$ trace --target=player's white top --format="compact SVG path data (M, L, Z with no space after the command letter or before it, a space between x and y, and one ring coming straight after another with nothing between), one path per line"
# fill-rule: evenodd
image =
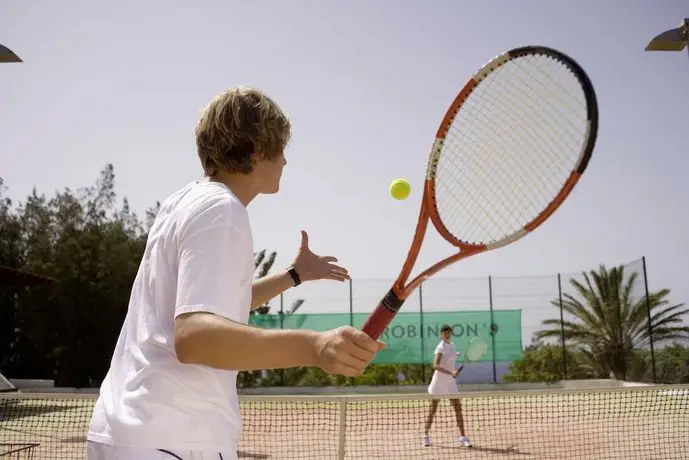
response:
M435 355L442 353L442 355L439 366L450 372L454 372L457 357L454 343L448 343L441 341L436 348L434 352ZM453 376L437 371L434 371L433 379L448 380L455 381Z
M180 364L174 350L174 318L180 314L199 311L210 312L240 323L247 323L250 308L254 267L252 234L247 210L225 185L213 182L202 181L189 184L166 199L149 234L145 252L132 288L128 312L115 348L109 371L103 382L88 434L88 440L107 444L156 449L236 452L242 427L236 385L237 372L219 370L199 365Z

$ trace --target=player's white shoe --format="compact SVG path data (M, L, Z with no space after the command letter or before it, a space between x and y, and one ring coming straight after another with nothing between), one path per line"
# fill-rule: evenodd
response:
M427 434L425 434L423 440L423 446L426 447L430 446L430 436Z
M464 447L472 447L471 443L468 437L464 436L459 438L459 443Z

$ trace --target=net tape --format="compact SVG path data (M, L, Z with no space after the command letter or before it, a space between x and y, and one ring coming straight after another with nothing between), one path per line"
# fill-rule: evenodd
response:
M445 400L440 406L430 433L432 444L426 448L422 444L424 425L431 397L425 394L352 396L241 396L241 403L244 427L239 449L239 458L272 459L428 459L455 458L490 459L688 459L689 452L689 385L577 390L542 390L469 392L457 394L462 403L466 432L473 444L472 448L461 447L458 442L458 431L452 407ZM85 459L85 436L95 400L93 395L24 394L0 394L0 450L0 459L16 446L32 446L33 459Z

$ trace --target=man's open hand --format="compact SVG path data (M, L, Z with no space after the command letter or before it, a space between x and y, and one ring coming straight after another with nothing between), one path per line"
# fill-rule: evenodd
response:
M343 267L336 264L338 260L335 256L320 256L312 252L308 245L308 235L305 231L301 231L301 244L293 263L294 267L302 282L307 281L326 279L344 282L350 278L347 270Z

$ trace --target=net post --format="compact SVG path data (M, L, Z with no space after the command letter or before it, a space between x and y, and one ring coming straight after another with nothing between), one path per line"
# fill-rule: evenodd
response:
M558 288L559 300L560 318L561 324L561 333L562 351L564 370L564 376L566 380L568 377L568 373L567 358L565 338L564 324L563 303L562 297L561 274L557 273Z
M622 342L622 324L621 311L622 307L620 295L620 282L624 283L624 281L619 274L624 274L624 265L619 265L613 269L614 271L614 275L613 280L615 292L615 296L614 300L616 304L615 307L616 333L618 342ZM627 381L628 372L627 372L629 364L628 360L625 360L623 364L623 380Z
M420 343L421 371L421 375L422 383L426 384L425 383L425 358L424 353L425 349L424 332L424 324L423 301L423 295L422 293L423 285L421 284L418 289L419 293L419 301L420 323Z
M351 278L350 277L348 285L349 291L349 306L350 326L354 328L353 319L353 282ZM354 386L355 381L355 377L350 377L348 378L350 385Z
M284 298L283 293L280 293L279 299L280 305L280 310L279 314L280 318L280 330L284 329ZM284 387L285 385L285 369L281 367L280 372L280 386Z
M345 457L346 431L346 418L347 400L344 398L340 398L339 403L339 422L338 445L338 459L343 460Z
M496 355L496 346L494 328L494 314L493 305L492 282L492 277L490 274L488 277L489 297L490 319L491 324L489 329L491 337L492 347L492 356L493 378L493 383L497 383L497 375L495 355Z
M279 316L280 314L280 329L284 329L284 298L283 293L280 293L279 299L280 305Z
M653 332L649 294L648 285L647 271L647 267L646 263L645 256L642 256L642 263L644 283L645 293L645 298L647 314L648 325L649 331L649 341L651 354L652 370L653 383L657 383L656 366L654 349Z
M351 278L349 280L349 310L350 322L350 326L354 327L353 320L353 282Z

